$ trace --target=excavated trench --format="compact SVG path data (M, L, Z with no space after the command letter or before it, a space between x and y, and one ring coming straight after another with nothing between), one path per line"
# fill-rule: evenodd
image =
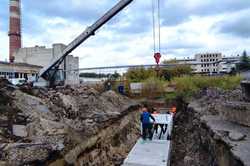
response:
M209 126L201 120L201 115L194 109L189 107L187 103L180 98L178 102L178 109L177 107L178 112L175 117L172 141L172 152L171 165L174 166L243 166L242 162L230 152L231 147L219 138L216 135L213 130L211 130Z
M66 165L89 166L115 166L121 165L123 161L136 142L140 134L140 130L138 104L129 99L118 95L112 92L99 93L92 89L88 88L68 88L55 91L33 90L29 95L18 90L6 88L5 83L4 86L0 84L0 145L0 165L6 165L14 161L13 165L37 165L62 166ZM172 151L171 166L242 166L242 161L232 153L232 147L220 138L216 132L206 123L201 119L202 113L190 106L180 98L176 100L178 112L175 117L175 121L172 138ZM14 124L25 127L25 132L21 133L17 137L13 132ZM220 131L220 135L228 135L227 131ZM216 115L216 111L211 113Z

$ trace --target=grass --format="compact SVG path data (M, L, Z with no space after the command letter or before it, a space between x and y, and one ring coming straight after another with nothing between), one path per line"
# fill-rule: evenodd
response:
M231 90L239 86L242 79L242 77L238 75L232 76L207 76L193 75L195 76L185 75L187 76L176 77L170 82L164 80L153 76L148 78L143 81L140 81L143 83L143 87L141 96L150 97L148 98L164 97L167 101L171 101L177 98L178 97L182 97L186 98L192 96L200 90L206 88L219 88L225 90ZM176 90L167 92L168 87L175 87L173 88ZM128 82L127 86L128 86L130 82Z
M168 100L172 99L177 96L189 97L193 95L195 93L204 88L220 88L224 90L231 90L235 88L239 85L240 85L240 81L242 80L242 77L237 75L238 76L222 76L218 77L202 76L186 76L175 78L174 79L172 83L176 86L176 92L172 94L166 94L166 100Z

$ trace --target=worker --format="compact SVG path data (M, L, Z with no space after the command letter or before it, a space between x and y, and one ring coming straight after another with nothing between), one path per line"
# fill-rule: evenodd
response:
M148 110L148 108L144 106L142 109L141 117L140 118L142 125L142 136L143 140L146 140L147 136L148 135L149 135L149 139L152 140L153 134L152 130L153 126L153 123L151 123L150 119L154 121L152 122L155 122L155 119Z
M172 107L170 112L174 114L176 113L176 106L174 106Z
M158 124L154 124L154 131L152 132L156 132L154 133L158 134ZM158 115L159 113L157 109L154 108L152 109L153 111L152 115Z

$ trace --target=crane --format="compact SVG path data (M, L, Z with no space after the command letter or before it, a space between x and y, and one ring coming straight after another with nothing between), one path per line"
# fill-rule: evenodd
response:
M39 71L38 79L41 78L46 79L44 80L48 81L50 86L54 86L57 80L57 75L60 75L59 71L60 73L59 67L66 57L74 50L85 41L90 37L95 35L95 32L105 24L117 14L132 2L134 0L120 0L115 6L108 11L92 25L88 27L77 37L70 43L69 43L63 51L61 55L60 55L51 63L47 66L41 69L40 73Z

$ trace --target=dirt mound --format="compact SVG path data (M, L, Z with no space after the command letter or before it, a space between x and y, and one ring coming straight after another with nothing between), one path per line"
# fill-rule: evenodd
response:
M243 165L242 162L248 161L247 153L243 153L249 150L249 140L246 136L250 134L248 124L249 126L250 110L250 103L244 100L241 88L229 91L222 90L217 88L211 88L209 89L205 89L195 96L190 103L185 103L185 101L179 101L175 121L173 133L173 142L172 165L179 166L189 166L225 165L230 166L239 165Z
M108 91L103 93L99 92L94 89L86 87L69 87L59 88L55 90L51 89L24 89L25 93L21 90L14 89L12 90L5 89L7 81L2 83L4 89L1 94L9 97L5 102L9 108L4 107L0 116L0 125L8 122L8 126L0 126L0 148L2 152L0 159L9 164L13 165L32 164L37 163L46 165L50 161L55 160L59 158L73 164L80 158L85 159L78 162L85 163L92 163L81 156L82 153L89 154L91 149L96 152L95 148L105 148L110 147L102 157L98 159L98 163L108 163L112 166L113 160L111 154L119 151L119 159L124 158L128 150L133 144L139 133L139 121L130 119L137 119L138 112L136 110L138 104L127 98L119 95L112 91ZM31 157L30 154L40 152L42 154ZM131 138L127 142L125 138ZM16 158L15 162L11 159Z
M0 88L3 88L10 84L8 80L3 78L0 78Z

